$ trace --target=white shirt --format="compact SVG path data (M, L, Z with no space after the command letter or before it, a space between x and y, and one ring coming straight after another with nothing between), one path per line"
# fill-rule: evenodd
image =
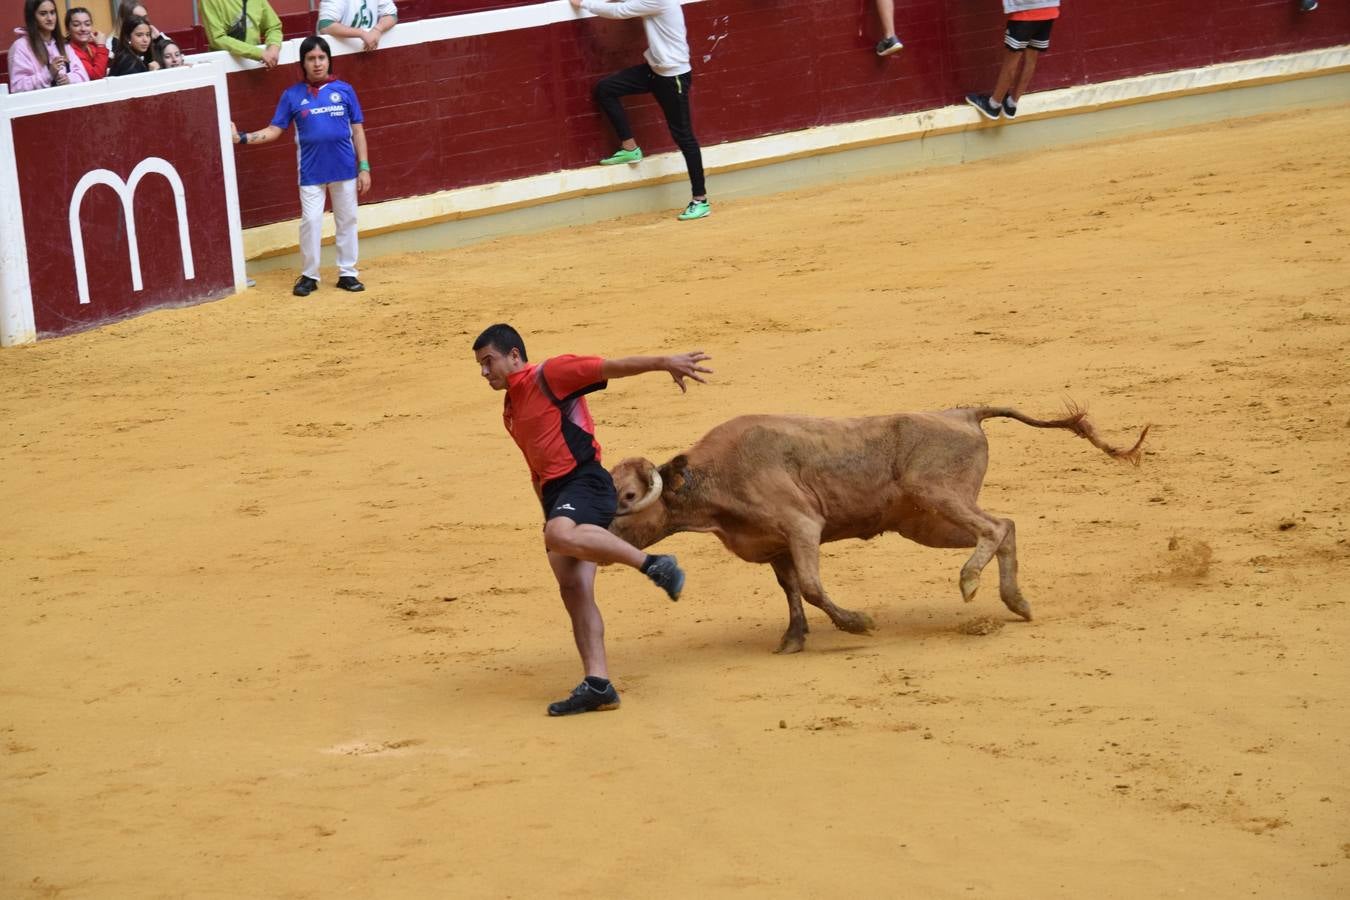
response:
M667 77L672 77L690 72L691 68L684 16L679 0L624 0L620 2L606 2L602 0L582 0L582 9L601 17L615 19L642 17L648 45L643 57L657 74Z
M388 15L397 18L397 10L394 0L321 0L317 19L318 23L333 22L364 30L371 30L381 17Z

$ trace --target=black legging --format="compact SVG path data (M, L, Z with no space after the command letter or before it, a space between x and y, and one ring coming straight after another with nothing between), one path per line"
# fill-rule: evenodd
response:
M664 114L672 137L684 155L694 197L705 197L705 183L700 148L692 129L689 100L693 72L671 77L657 75L647 63L616 72L596 84L593 93L595 100L609 119L620 140L630 140L633 134L620 98L627 95L650 93L654 95Z

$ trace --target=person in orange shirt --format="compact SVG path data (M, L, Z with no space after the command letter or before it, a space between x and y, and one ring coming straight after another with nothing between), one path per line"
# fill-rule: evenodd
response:
M1003 0L1004 10L1008 17L1004 40L1007 51L992 94L973 93L966 96L966 101L988 120L996 120L1002 115L1011 120L1017 115L1018 101L1025 91L1037 66L1039 55L1049 49L1051 30L1059 14L1059 0Z

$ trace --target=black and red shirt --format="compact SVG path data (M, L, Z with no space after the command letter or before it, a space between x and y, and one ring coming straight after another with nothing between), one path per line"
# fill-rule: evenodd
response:
M503 415L504 425L522 451L534 482L540 485L565 476L584 463L601 460L601 448L594 435L594 423L583 395L608 386L601 374L603 358L560 355L536 364L530 364L508 376Z

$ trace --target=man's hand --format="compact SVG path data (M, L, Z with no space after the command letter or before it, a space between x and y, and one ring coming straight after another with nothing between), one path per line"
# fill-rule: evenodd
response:
M666 370L670 372L673 379L683 392L688 391L683 378L689 378L700 383L706 383L699 373L710 374L714 371L698 364L711 358L702 351L698 350L683 354L672 356L666 358Z
M238 144L240 143L240 135L234 122L232 120L230 123L231 138L233 143Z
M271 69L277 66L281 47L278 45L268 45L263 52L261 60L267 69Z
M365 194L370 189L371 183L371 174L367 171L362 171L358 173L356 180L356 186L359 194Z
M582 0L569 0L574 9L580 11L582 8Z
M373 51L378 47L382 33L377 27L362 32L361 37L364 51Z

